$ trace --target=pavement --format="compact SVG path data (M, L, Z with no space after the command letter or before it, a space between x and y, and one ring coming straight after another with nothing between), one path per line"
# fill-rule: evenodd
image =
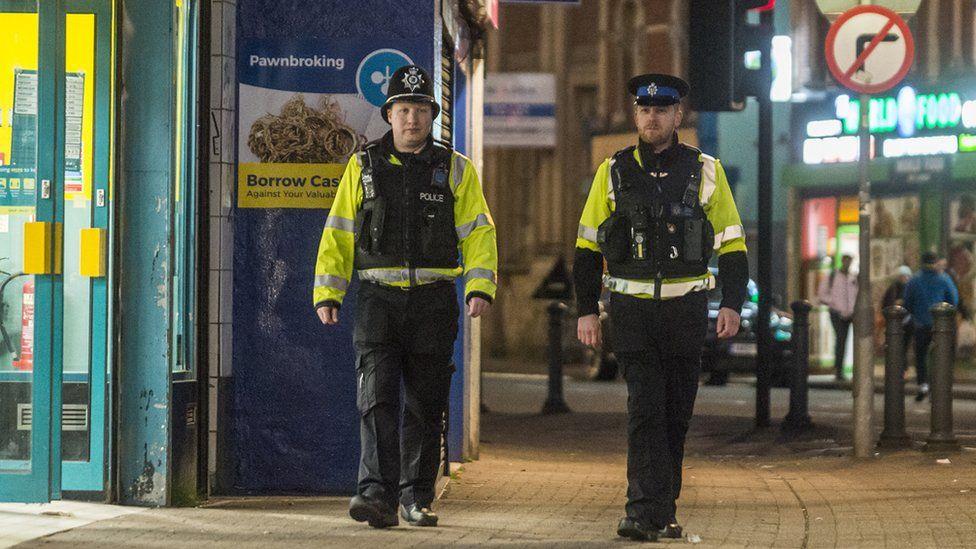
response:
M28 542L18 547L322 547L498 546L509 547L623 547L637 544L614 535L625 501L625 424L626 388L624 383L565 380L568 414L539 415L547 387L544 376L496 373L484 375L484 399L489 411L483 417L481 457L457 470L434 509L442 516L439 528L370 529L347 518L347 498L285 497L216 500L203 507L155 509L97 522ZM928 424L928 404L906 399L907 425L915 447L898 452L880 452L867 459L851 458L851 399L845 390L811 389L810 412L816 427L797 438L783 437L777 425L764 429L753 428L754 387L735 382L723 387L702 386L688 440L684 487L677 514L689 536L663 544L708 547L976 547L976 401L955 401L956 432L964 450L948 454L922 452ZM787 411L788 392L774 388L772 396L773 418L782 418Z

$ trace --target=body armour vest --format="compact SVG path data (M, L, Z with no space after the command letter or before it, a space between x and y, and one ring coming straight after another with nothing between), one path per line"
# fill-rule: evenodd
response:
M655 175L650 174L641 167L634 157L634 146L618 152L611 163L611 180L616 204L615 211L598 227L598 243L607 262L610 276L629 279L657 279L701 276L708 273L707 266L713 250L714 230L705 213L699 197L702 162L698 159L701 151L679 143L664 165L655 167Z
M383 143L368 144L363 155L363 169L360 183L363 189L363 204L355 219L356 254L354 264L356 269L405 267L414 268L455 268L459 266L458 241L454 218L454 197L448 179L452 156L452 150L433 144L430 149L417 155L407 156L403 166L391 163Z

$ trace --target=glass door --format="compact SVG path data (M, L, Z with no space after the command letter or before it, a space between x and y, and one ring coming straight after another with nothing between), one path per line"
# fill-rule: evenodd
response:
M56 168L64 151L59 145L60 118L55 108L65 72L57 54L65 32L57 16L58 2L28 0L4 0L0 2L0 27L5 43L0 50L0 499L10 501L43 502L60 496L60 482L60 426L61 372L52 355L54 291L54 207L53 192L62 174Z
M112 17L110 1L0 0L0 25L9 46L0 50L0 501L46 501L62 497L62 492L104 492L106 478L108 387L107 333L108 325L107 288L111 149L111 55Z
M106 487L108 438L106 421L110 393L107 355L108 307L107 303L111 147L112 47L112 8L109 0L67 2L63 17L65 28L64 50L65 90L62 106L65 127L63 177L56 207L56 222L63 225L63 273L60 279L61 309L56 312L56 344L63 370L62 394L63 408L61 431L62 489L67 492L104 491Z

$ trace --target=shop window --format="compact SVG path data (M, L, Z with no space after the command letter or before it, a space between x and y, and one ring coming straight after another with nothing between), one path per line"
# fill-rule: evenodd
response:
M972 315L973 308L976 304L976 192L969 191L951 195L949 206L947 264L947 271L957 284L964 312ZM971 340L965 346L960 340L960 350L966 356L971 356L973 351Z

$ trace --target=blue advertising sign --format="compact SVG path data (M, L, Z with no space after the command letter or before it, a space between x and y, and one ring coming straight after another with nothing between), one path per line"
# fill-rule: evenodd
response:
M439 47L434 40L435 2L352 2L336 0L294 0L284 10L277 0L237 0L237 148L238 189L233 216L233 361L220 383L232 394L226 407L233 421L217 454L220 470L228 473L222 489L250 493L352 493L356 489L359 449L359 412L356 406L356 373L351 331L356 312L355 281L342 307L340 326L324 328L311 305L315 258L328 210L316 200L336 187L320 185L293 199L276 190L253 198L249 206L241 207L241 182L250 172L257 177L307 177L322 182L339 178L350 153L389 130L379 113L390 74L410 61L431 70Z

